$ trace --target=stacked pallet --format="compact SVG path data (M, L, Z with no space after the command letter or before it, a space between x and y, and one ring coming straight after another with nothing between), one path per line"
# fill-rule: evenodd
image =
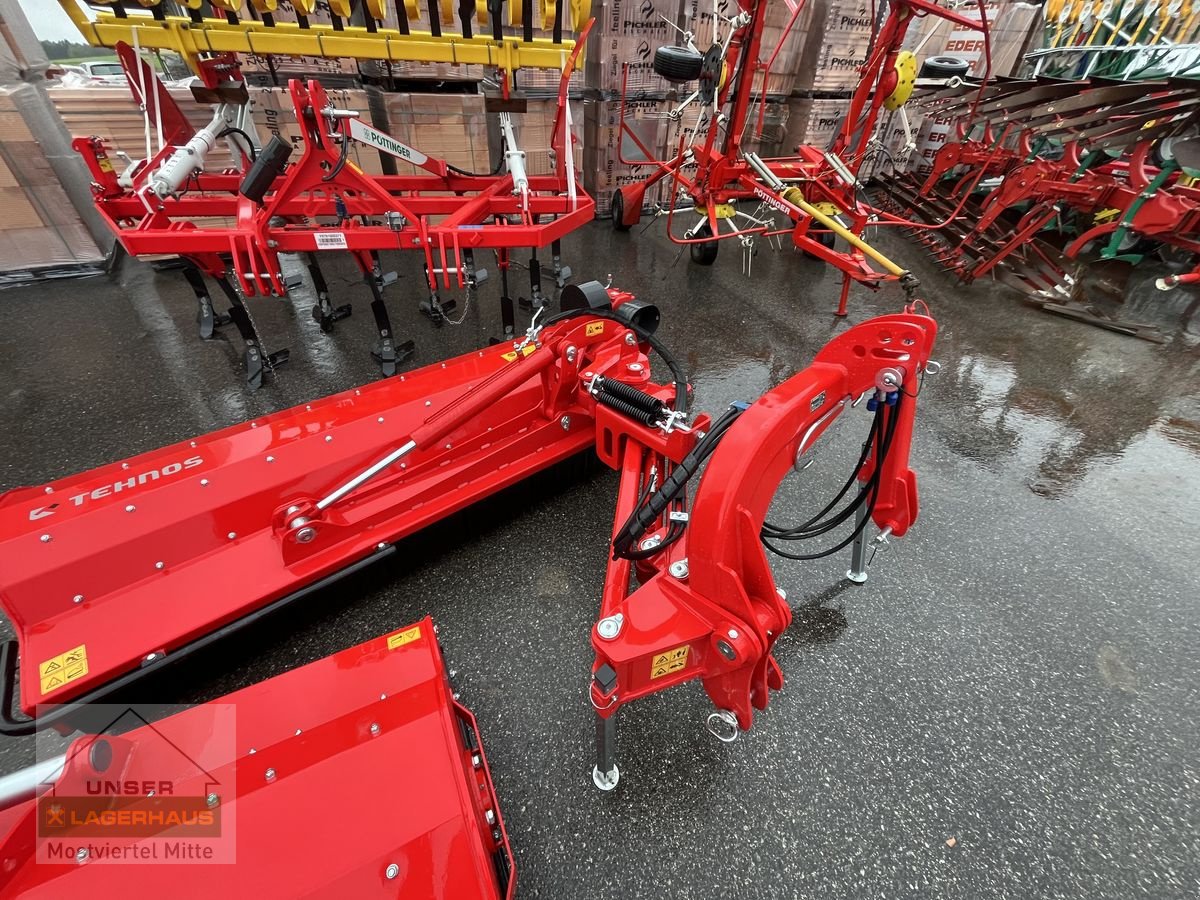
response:
M4 281L19 280L27 275L53 269L101 263L104 257L73 207L41 145L35 140L22 113L22 107L31 100L35 87L25 84L0 88L0 206L5 212L0 218L0 272Z

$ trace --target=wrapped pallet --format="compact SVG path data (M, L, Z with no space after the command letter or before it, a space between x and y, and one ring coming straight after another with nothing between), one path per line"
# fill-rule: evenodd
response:
M36 102L36 88L28 83L0 88L0 200L4 213L0 218L0 284L19 282L60 270L77 270L81 267L96 267L103 263L105 256L85 226L63 187L42 144L36 140L22 113L23 106Z
M654 53L658 46L675 44L678 33L676 29L682 17L682 0L602 0L591 8L597 24L589 44L585 67L587 87L600 91L607 99L621 95L626 68L628 72L627 90L632 96L641 93L660 97L676 87L653 72Z
M755 96L761 95L765 89L767 95L786 96L792 89L812 15L805 5L792 22L792 9L786 3L779 0L768 5L762 33L759 58L764 66L769 65L769 71L756 71L753 89ZM698 50L703 53L713 44L715 31L712 3L708 0L684 0L683 27L694 35L693 41ZM720 30L721 37L728 35L728 25L723 25ZM723 9L721 14L732 15L735 10ZM674 43L674 32L666 43ZM731 58L730 65L735 66L737 61Z
M849 91L857 87L859 80L859 70L865 63L879 9L871 0L806 0L806 5L796 26L802 34L802 45L797 57L796 77L793 83L793 90L826 93Z
M372 123L395 138L429 155L441 158L464 171L486 173L492 169L484 100L481 95L447 94L392 93L371 87L366 90ZM385 157L383 161L384 170L393 174L414 174L423 170L391 157Z
M610 215L613 192L619 187L642 180L654 171L651 166L637 166L634 162L664 158L669 121L667 115L672 103L656 100L632 100L625 103L625 122L637 139L621 132L621 102L617 100L592 100L585 104L586 111L584 185L595 201L597 217ZM670 190L670 180L665 180L646 194L645 203L649 208Z

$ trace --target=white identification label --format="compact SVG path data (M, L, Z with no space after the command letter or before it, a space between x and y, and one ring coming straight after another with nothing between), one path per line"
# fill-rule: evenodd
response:
M428 157L419 151L370 126L358 119L350 119L350 134L357 141L369 145L389 154L420 166L427 161Z
M341 232L315 232L316 249L320 250L337 249L348 249L347 240L345 234Z

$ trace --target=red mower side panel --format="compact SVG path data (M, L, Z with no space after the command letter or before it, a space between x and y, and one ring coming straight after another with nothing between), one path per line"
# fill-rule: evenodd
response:
M0 893L25 897L122 897L136 882L139 893L151 896L243 897L248 896L505 898L513 895L512 856L472 714L454 701L431 619L425 620L221 698L112 738L84 736L72 744L61 776L47 793L0 814ZM62 863L38 860L33 837L39 820L46 836L51 804L68 806L101 777L125 782L171 784L153 797L114 798L113 806L132 811L160 808L166 796L208 798L213 815L234 827L213 841L234 840L236 856L230 864L164 860L134 863L115 860L112 848L148 846L151 839L114 836L74 838L70 829L54 833L67 846L96 847L80 861L73 852ZM214 747L230 705L236 724L233 758ZM94 765L93 744L110 743L114 762L102 771Z

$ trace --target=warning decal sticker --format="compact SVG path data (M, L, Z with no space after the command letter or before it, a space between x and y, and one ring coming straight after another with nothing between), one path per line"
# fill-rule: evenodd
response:
M602 321L595 321L587 324L585 330L585 336L589 337L604 333L605 323Z
M421 635L420 626L415 626L395 633L388 636L387 641L388 650L393 650L420 639Z
M86 646L80 645L75 648L41 663L39 669L41 694L46 695L57 690L87 674L88 668Z
M684 645L671 650L657 653L653 656L650 676L652 680L680 670L686 667L690 645Z

